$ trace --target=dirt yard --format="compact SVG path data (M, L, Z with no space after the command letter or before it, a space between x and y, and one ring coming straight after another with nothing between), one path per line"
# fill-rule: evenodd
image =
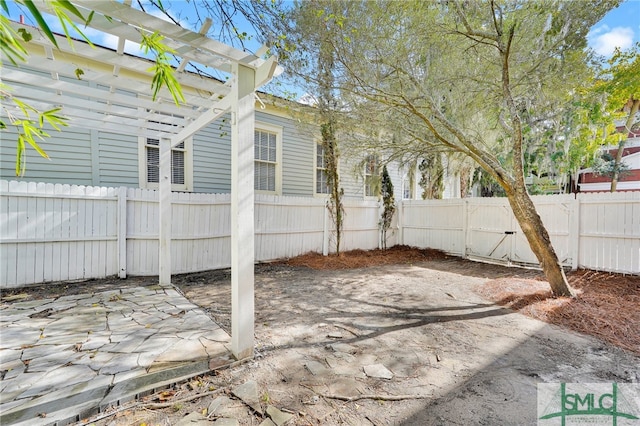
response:
M543 382L640 382L640 344L640 277L583 271L569 274L570 281L580 292L576 300L550 298L540 272L475 263L429 251L401 248L386 252L356 252L332 260L314 255L256 267L255 358L210 375L196 378L115 411L100 419L89 419L84 423L99 425L173 425L208 419L222 425L223 419L234 419L243 425L258 425L269 418L287 420L290 425L407 425L536 424L536 384ZM230 330L230 271L213 271L174 277L174 284L193 302L205 309L224 329ZM3 294L3 299L15 297L21 300L84 291L98 291L124 285L154 284L153 278L131 278L31 288ZM240 385L252 387L258 396L251 408L233 392ZM557 325L536 321L500 305L508 306ZM597 336L574 333L569 328Z

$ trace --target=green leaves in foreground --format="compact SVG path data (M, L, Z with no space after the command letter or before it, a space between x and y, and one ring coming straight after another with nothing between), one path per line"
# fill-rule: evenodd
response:
M147 70L154 73L152 84L152 99L155 101L160 90L165 85L171 94L176 105L185 100L181 87L174 74L174 71L170 64L170 60L168 54L175 53L170 47L163 43L164 37L157 32L150 35L142 34L142 41L141 45L145 55L150 51L155 55L155 64Z
M58 114L62 108L56 108L42 112L14 97L13 96L12 100L22 113L24 118L15 118L9 115L9 119L12 125L18 128L18 135L16 155L16 176L23 176L26 169L25 159L27 143L29 145L44 158L49 159L48 154L38 145L38 140L43 141L45 137L51 136L44 129L46 123L59 132L63 126L67 126L66 118ZM0 127L6 128L6 124L0 121ZM36 119L30 118L36 114Z

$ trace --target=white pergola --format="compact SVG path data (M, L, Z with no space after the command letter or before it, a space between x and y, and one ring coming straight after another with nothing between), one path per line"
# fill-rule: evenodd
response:
M159 282L167 285L171 279L171 149L224 114L231 112L231 179L232 351L237 360L252 356L254 341L254 121L255 90L272 79L278 67L275 57L264 59L220 43L205 36L211 22L207 21L198 33L191 31L130 7L131 0L121 3L109 0L71 0L85 16L94 11L89 27L118 38L116 50L95 47L77 41L70 45L64 36L56 36L59 50L36 28L15 23L13 29L25 28L34 38L25 44L29 54L24 67L5 67L2 71L2 82L21 86L15 96L42 111L61 106L71 125L129 135L158 139L160 147L159 213ZM185 102L178 107L167 89L161 90L157 99L152 101L151 81L154 73L148 69L154 64L147 59L127 54L124 50L126 40L140 44L142 35L157 32L166 38L162 41L174 50L179 62L175 74L185 96ZM189 62L217 70L231 76L226 82L183 71ZM35 1L40 10L48 10L48 4L41 1Z

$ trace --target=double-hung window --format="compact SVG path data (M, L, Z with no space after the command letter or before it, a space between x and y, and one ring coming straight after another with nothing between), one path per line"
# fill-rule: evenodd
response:
M406 200L407 199L412 199L412 193L411 182L408 175L403 176L402 187L402 198Z
M365 196L370 197L376 197L379 195L380 185L380 168L379 159L377 155L369 155L365 158L364 171L364 183L365 187L364 190Z
M317 143L316 146L315 181L315 194L329 194L330 192L326 164L325 147L321 143Z
M187 139L171 149L171 176L172 190L177 191L188 191L192 190L192 171L191 162L192 156L191 152L192 142L192 138ZM144 143L142 144L144 151L140 165L141 171L141 186L145 188L154 189L158 188L160 176L160 154L159 139L151 138L143 138Z
M256 125L254 133L254 158L255 162L254 189L258 191L277 194L281 194L281 138L282 130L273 126Z

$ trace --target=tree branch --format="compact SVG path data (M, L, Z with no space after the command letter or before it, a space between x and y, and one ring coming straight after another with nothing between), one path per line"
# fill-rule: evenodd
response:
M488 39L493 41L497 43L499 41L499 37L493 34L487 32L479 31L474 30L468 22L460 6L457 1L453 1L456 11L462 22L464 27L468 31L465 33L460 33L472 37L479 37L482 39ZM473 39L476 41L481 42L481 40Z
M364 394L350 397L341 395L320 393L316 392L319 396L330 399L335 399L344 401L349 402L365 399L379 400L386 401L397 401L411 399L424 399L431 398L431 396L423 395L392 395L370 394Z

